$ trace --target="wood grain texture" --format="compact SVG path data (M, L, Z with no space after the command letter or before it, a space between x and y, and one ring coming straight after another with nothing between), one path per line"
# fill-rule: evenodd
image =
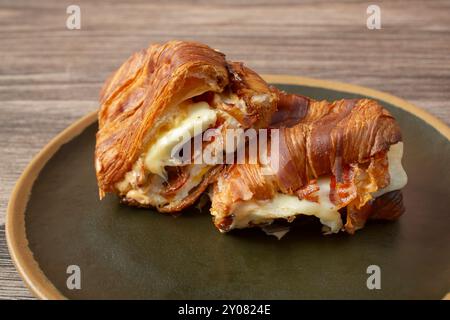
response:
M204 42L226 53L229 59L244 61L258 72L296 75L341 81L367 86L397 95L425 109L450 124L450 1L376 1L381 8L382 30L370 30L366 28L366 10L368 3L364 1L274 1L264 0L244 2L211 0L205 1L111 1L72 1L44 0L40 1L0 0L0 150L0 226L3 222L9 195L13 185L28 162L52 137L79 117L96 108L99 88L106 77L131 53L153 42L161 42L172 39L191 39ZM17 275L7 252L3 226L0 230L0 298L30 298L31 296ZM77 3L81 8L81 30L69 30L65 28L66 6Z

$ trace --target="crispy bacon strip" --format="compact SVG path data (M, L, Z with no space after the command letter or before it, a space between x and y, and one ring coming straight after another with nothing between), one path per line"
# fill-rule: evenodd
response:
M344 207L351 203L355 207L359 209L368 201L372 198L370 194L380 189L386 187L389 183L388 161L386 156L386 152L381 152L372 158L368 166L366 163L362 164L356 163L343 166L342 172L339 178L333 175L331 177L330 200L340 208Z
M173 196L187 181L189 177L189 171L186 170L187 166L178 166L174 167L167 167L166 170L168 174L168 181L164 183L165 189L161 191L161 195L168 197Z
M297 190L296 193L299 199L303 199L314 202L319 202L319 198L317 194L314 194L321 189L319 187L317 184L317 180L315 179L310 181L307 185Z

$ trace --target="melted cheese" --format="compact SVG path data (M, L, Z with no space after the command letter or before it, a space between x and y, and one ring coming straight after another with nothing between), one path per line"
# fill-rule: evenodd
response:
M170 201L160 194L166 178L165 166L176 166L182 163L175 157L171 156L176 147L182 145L188 139L214 125L219 117L225 120L221 127L228 128L238 128L242 125L234 118L227 113L218 109L211 108L207 102L192 103L190 99L178 105L170 107L162 121L156 123L154 127L161 127L156 132L148 148L140 156L130 171L125 174L124 178L115 185L120 194L141 204L159 206L172 202L180 201L189 195L190 191L200 184L204 176L212 166L205 164L190 164L189 178ZM228 98L236 101L237 97L231 97L215 95L216 104Z
M150 146L146 153L144 160L144 165L149 172L153 173L165 178L166 174L164 167L169 164L173 165L170 161L174 147L183 142L190 140L199 128L201 133L203 131L215 124L217 117L217 113L205 102L198 102L186 106L186 116L182 119L178 125L161 134Z
M329 198L330 186L330 177L319 178L317 183L320 189L317 193L320 202L316 202L305 200L301 200L296 196L277 193L273 199L268 200L245 201L236 204L233 211L235 218L234 217L232 228L246 228L250 223L255 224L261 224L270 223L275 219L282 218L287 219L300 213L306 215L310 215L318 217L323 225L327 227L327 231L334 233L339 232L343 225L341 217L336 206L332 204Z
M407 175L403 167L401 162L403 154L403 142L399 142L396 144L391 146L389 150L387 155L389 164L388 168L390 177L390 183L387 187L380 190L373 194L374 197L378 197L388 192L402 189L407 183Z
M258 200L244 201L234 204L232 210L234 217L232 228L245 228L252 224L269 224L275 219L283 218L289 220L296 215L300 214L312 216L316 216L324 226L325 233L335 233L339 232L343 225L341 217L336 206L331 202L329 197L331 180L329 176L318 178L318 185L320 189L317 193L319 197L319 203L310 201L304 199L300 200L297 196L278 193L270 200ZM390 184L385 188L373 194L373 197L378 197L388 192L401 189L406 185L407 181L406 173L402 167L401 160L403 153L403 142L391 146L387 155L389 164Z

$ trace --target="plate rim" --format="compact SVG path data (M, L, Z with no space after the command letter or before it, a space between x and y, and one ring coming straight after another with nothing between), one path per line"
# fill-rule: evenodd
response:
M11 193L6 212L5 231L8 249L13 262L22 279L33 295L40 299L49 299L54 300L67 299L53 284L45 275L34 258L32 252L28 246L25 227L25 212L32 187L38 175L50 158L64 145L83 132L86 128L97 120L97 111L93 111L73 123L49 141L33 158L19 177ZM424 110L400 98L385 92L357 85L334 81L288 75L262 74L263 79L271 84L294 85L328 89L343 92L362 95L389 103L421 119L433 127L450 142L450 127L442 121ZM450 292L444 299L450 299Z

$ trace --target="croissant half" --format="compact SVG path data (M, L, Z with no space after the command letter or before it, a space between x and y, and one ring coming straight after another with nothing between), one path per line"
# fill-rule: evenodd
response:
M101 198L108 192L117 193L126 204L147 207L154 207L161 211L170 212L179 211L193 203L218 174L223 167L219 164L188 164L177 161L172 154L173 148L181 142L190 144L190 139L182 141L181 137L193 135L195 126L204 130L212 128L222 131L228 128L266 127L269 123L276 106L276 95L258 75L240 63L228 62L223 54L200 43L180 41L172 41L161 45L156 44L131 56L105 83L100 95L99 128L96 139L95 164L100 196Z
M341 100L333 102L317 101L297 95L292 95L277 91L278 101L278 110L272 117L271 127L279 129L279 150L270 150L269 164L254 163L234 164L226 168L219 176L210 193L212 202L211 212L216 227L224 233L234 228L268 225L277 219L285 219L291 223L298 214L318 216L326 233L335 233L344 228L349 234L363 227L366 220L370 218L385 219L394 219L404 212L400 190L406 183L407 178L401 164L403 148L399 126L388 112L375 101L366 99L356 100ZM341 218L346 217L345 225Z

